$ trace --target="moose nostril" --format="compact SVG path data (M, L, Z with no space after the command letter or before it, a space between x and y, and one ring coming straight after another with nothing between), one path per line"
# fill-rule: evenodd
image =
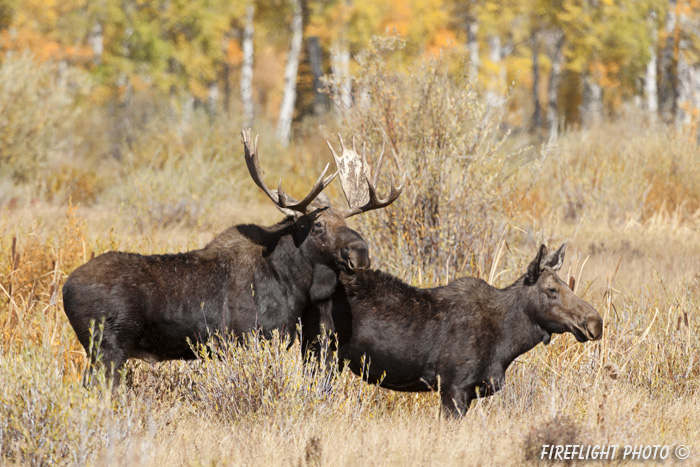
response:
M355 245L355 247L346 247L341 250L341 255L349 270L354 272L361 271L369 268L370 262L368 251L368 249L362 245Z
M602 328L603 326L602 319L598 317L595 319L589 320L587 323L586 328L592 340L599 340L602 336Z
M356 263L357 267L357 271L362 271L370 268L370 262L371 264L367 250L363 250L362 254L358 256Z

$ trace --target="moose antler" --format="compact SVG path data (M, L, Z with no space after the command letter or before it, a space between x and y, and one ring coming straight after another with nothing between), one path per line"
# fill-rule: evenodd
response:
M281 187L281 178L279 182L277 190L270 190L262 180L260 167L257 155L257 135L254 142L251 142L250 129L242 129L241 135L244 145L245 159L250 175L258 187L262 189L281 211L289 215L294 215L295 212L305 214L305 210L332 181L338 173L337 171L324 179L325 174L328 170L329 164L327 164L319 178L318 178L310 192L299 202L284 192Z
M363 153L361 157L356 150L354 137L352 143L352 148L345 147L342 136L338 135L342 153L339 157L329 141L327 142L335 160L340 177L342 188L350 208L341 212L345 218L364 212L385 207L395 201L404 189L405 177L400 186L396 189L392 179L390 192L387 198L383 199L378 198L376 191L377 184L382 167L385 145L383 144L374 175L370 178L370 171L365 155L366 144L363 148Z

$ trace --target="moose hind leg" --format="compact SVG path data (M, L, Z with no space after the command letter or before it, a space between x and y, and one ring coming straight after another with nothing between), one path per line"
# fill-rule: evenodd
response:
M112 383L114 388L119 384L120 372L128 358L128 353L114 332L105 325L99 336L95 336L90 344L86 349L88 353L88 365L83 379L83 383L86 387L92 385L95 379L96 372L104 372L105 380Z
M113 389L119 385L121 373L128 358L127 353L118 347L111 349L106 349L104 355L102 365L104 369L106 378L107 381L111 381Z

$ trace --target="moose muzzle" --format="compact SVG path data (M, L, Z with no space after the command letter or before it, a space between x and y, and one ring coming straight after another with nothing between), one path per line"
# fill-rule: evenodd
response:
M359 272L368 269L371 263L370 262L367 244L362 240L356 240L345 246L341 251L341 256L349 272Z

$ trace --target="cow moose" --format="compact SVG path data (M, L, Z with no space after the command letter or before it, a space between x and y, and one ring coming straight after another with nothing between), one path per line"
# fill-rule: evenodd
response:
M332 332L330 297L336 286L340 272L351 275L370 266L367 244L359 234L347 226L344 219L353 215L387 206L396 200L402 191L403 183L397 188L392 184L387 199L377 198L376 185L381 167L381 156L371 182L365 156L361 158L354 148L346 148L341 138L342 153L339 157L328 142L339 170L324 179L328 164L309 193L299 202L280 189L270 191L263 181L257 155L257 140L251 141L250 130L242 130L246 165L253 180L287 217L273 226L237 225L226 230L201 249L176 254L148 255L111 251L98 256L76 269L68 278L63 288L64 309L69 321L86 351L91 365L99 362L118 383L120 369L129 358L139 358L149 362L196 358L190 343L205 343L212 336L233 334L238 337L252 330L260 330L266 338L274 329L294 339L302 312L312 306L321 315L314 320ZM339 172L349 209L334 209L326 195L321 193ZM91 335L102 325L99 355L91 349Z
M549 257L543 244L524 274L504 290L493 287L481 279L470 277L459 278L445 286L433 288L415 288L384 272L370 269L353 275L341 274L340 283L333 295L333 318L337 335L337 355L341 369L346 362L352 371L369 382L397 391L420 392L440 389L443 410L454 416L464 414L475 397L489 396L499 390L505 381L505 371L515 358L530 350L540 342L548 344L553 333L571 332L579 342L601 339L603 319L592 306L575 295L556 273L562 266L565 252L565 243Z

